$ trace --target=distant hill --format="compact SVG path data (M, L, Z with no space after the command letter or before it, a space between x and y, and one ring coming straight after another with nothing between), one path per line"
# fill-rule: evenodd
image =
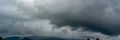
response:
M92 37L84 36L79 39L68 39L55 37L48 37L36 36L31 36L27 37L8 37L3 40L86 40L88 38L92 39L92 40L96 38Z
M67 39L55 37L42 37L38 36L40 37L27 37L33 40L85 40L83 39Z
M6 37L8 38L4 38L4 40L21 40L21 37Z

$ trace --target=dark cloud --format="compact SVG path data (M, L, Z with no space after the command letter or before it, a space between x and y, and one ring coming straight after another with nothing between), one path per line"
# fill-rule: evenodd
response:
M94 0L95 2L93 4L89 5L87 5L84 7L78 6L77 9L78 7L77 11L76 9L73 4L73 7L69 8L59 12L56 13L58 14L53 14L51 18L50 17L51 23L58 25L56 26L64 26L68 25L74 27L84 27L86 31L87 30L91 30L95 32L100 32L104 34L111 35L119 35L120 33L120 32L116 30L119 30L120 26L119 28L120 21L118 20L120 20L119 16L120 18L119 12L119 8L116 8L116 6L119 6L119 2L116 3L116 1L119 1L117 0L112 1L114 0L110 1L112 0ZM82 6L85 4L83 2L83 5ZM88 0L84 1L86 2ZM82 11L81 9L82 8Z
M116 38L113 36L105 36L108 35L119 35L120 33L119 31L118 31L120 27L119 28L120 21L118 20L120 20L119 16L120 18L119 11L120 13L119 3L120 1L118 0L14 0L10 1L6 0L0 0L0 31L0 35L18 35L27 36L25 35L44 36L50 36L50 37L54 36L62 38L66 38L77 39L81 37L87 35L85 36L90 36L104 38L106 39L111 38L110 40L114 39L119 40L119 36L116 37ZM77 28L79 29L72 30L72 28ZM57 28L57 27L61 27L62 28ZM81 29L83 28L84 30ZM102 33L104 34L101 34ZM105 34L107 35L104 35Z

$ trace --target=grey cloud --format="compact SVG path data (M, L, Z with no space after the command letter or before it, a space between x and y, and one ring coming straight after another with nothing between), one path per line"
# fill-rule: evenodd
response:
M81 26L85 27L85 29L94 31L103 33L109 35L116 35L120 33L116 31L119 30L119 22L120 24L119 17L119 2L115 2L119 0L110 1L112 0L90 0L92 1L86 0L74 0L76 1L68 0L70 1L66 0L56 1L57 0L49 1L45 1L41 0L39 1L35 1L32 5L33 5L35 5L31 7L31 5L28 6L27 5L28 8L21 7L19 8L24 8L20 10L26 11L30 14L32 14L31 16L35 17L36 18L43 19L47 19L51 20L51 23L56 25L59 26L64 26L69 25L74 27L78 27ZM32 10L34 9L34 11L30 11ZM31 8L33 9L28 9ZM57 4L54 4L55 3Z
M115 4L118 6L119 6L119 2L117 3L111 2L111 0L101 0L97 1L99 0L93 0L96 1L92 3L94 4L89 5L89 4L84 7L78 6L77 8L79 8L77 10L75 9L76 7L75 8L70 6L72 8L68 8L67 10L63 8L64 10L56 13L59 13L57 14L53 14L51 18L50 17L51 23L55 24L59 26L63 26L68 25L75 27L75 26L79 27L80 26L81 27L82 25L85 29L90 30L97 32L100 32L104 34L111 35L119 35L120 32L116 30L119 30L120 27L119 26L120 21L118 20L120 19L119 16L120 16L119 13L119 8L115 8L115 5L112 5ZM85 4L83 2L83 5L82 6ZM118 0L113 0L116 1ZM78 5L80 4L75 4ZM87 1L89 0L85 0ZM82 8L82 11L81 9Z
M106 38L110 38L112 37L117 40L117 37L109 36L109 37L103 34L112 35L119 35L120 33L120 32L116 30L119 30L119 22L120 24L119 17L119 0L50 0L52 1L44 0L14 0L10 1L6 0L5 1L1 0L0 4L2 3L2 5L0 5L0 23L0 27L2 31L0 31L1 35L7 35L5 34L12 35L32 35L49 36L54 36L68 38L73 38L72 36L76 37L74 38L78 38L82 35L90 34L86 36L91 36L95 34L95 38L97 34L98 36L99 37L104 37L104 35L106 40ZM74 27L78 28L74 31L72 27ZM77 29L81 28L85 29L83 31ZM62 27L60 28L55 28L57 27ZM70 27L65 27L68 26ZM44 21L42 21L43 19ZM44 20L48 20L46 21ZM3 3L4 2L6 3ZM49 23L48 21L49 20ZM101 35L103 36L100 36Z

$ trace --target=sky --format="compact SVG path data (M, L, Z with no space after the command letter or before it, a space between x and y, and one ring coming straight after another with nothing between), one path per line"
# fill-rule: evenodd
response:
M39 36L52 37L56 37L68 39L78 39L84 37L97 37L102 39L100 40L120 40L120 31L119 33L120 27L120 9L120 0L0 0L0 35L4 37L5 36Z

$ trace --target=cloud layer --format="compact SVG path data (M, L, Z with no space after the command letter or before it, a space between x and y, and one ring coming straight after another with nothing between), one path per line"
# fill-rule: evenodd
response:
M88 36L99 37L104 39L113 38L108 40L110 40L114 39L119 40L119 36L120 32L118 31L120 27L119 28L120 20L119 16L120 17L119 11L120 11L119 5L120 6L119 0L10 0L12 1L6 0L0 0L0 31L1 35L7 36L10 35L21 35L23 36L27 35L31 35L48 36L54 36L66 38L78 38L84 36ZM111 36L106 36L109 35L117 35L117 37ZM72 29L76 28L75 29L75 30ZM93 36L94 35L96 36Z

